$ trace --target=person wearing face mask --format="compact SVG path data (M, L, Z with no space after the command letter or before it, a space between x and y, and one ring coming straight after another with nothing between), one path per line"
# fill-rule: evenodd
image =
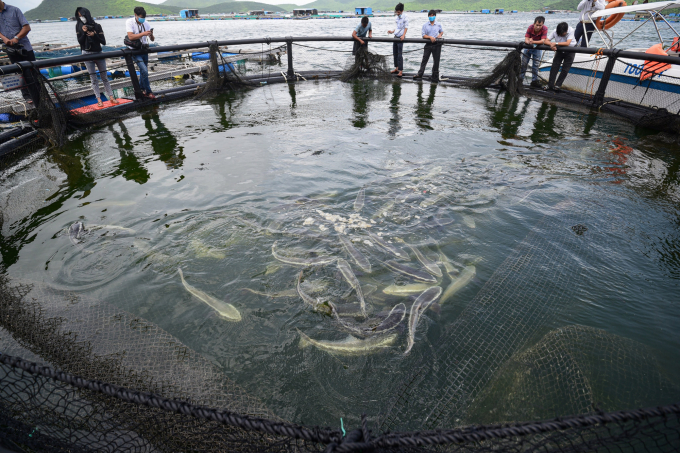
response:
M402 78L403 73L403 40L405 39L409 24L408 18L404 13L404 7L403 3L398 3L395 8L395 12L396 16L395 20L396 24L396 29L388 31L388 34L394 34L394 37L401 40L393 43L393 53L395 69L390 72Z
M106 40L101 25L96 23L93 19L88 9L81 7L77 7L75 15L77 19L76 24L76 32L78 41L83 55L102 53L102 45L106 45ZM114 97L112 89L107 76L107 68L105 59L85 62L90 78L93 91L97 100L97 106L103 107L97 73L97 68L102 81L107 95L110 102L115 105L119 103Z
M134 10L135 16L126 22L127 37L131 42L139 41L142 48L149 48L149 41L155 41L155 37L148 21L146 21L146 10L142 7L136 7ZM155 99L150 86L148 75L148 53L133 56L139 68L140 76L140 84L142 92L146 98ZM134 47L129 45L132 50Z
M431 54L433 58L433 64L431 82L436 83L439 81L439 65L441 53L441 43L437 43L437 39L442 37L443 33L443 29L440 23L436 21L436 11L430 10L428 14L428 22L423 25L422 30L422 37L430 41L425 44L423 57L419 71L413 78L416 79L422 79Z

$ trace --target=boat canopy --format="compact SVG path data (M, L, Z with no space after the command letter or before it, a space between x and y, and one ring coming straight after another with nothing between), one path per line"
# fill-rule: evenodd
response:
M605 9L596 12L591 15L592 20L601 17L617 14L644 11L653 11L657 12L663 9L680 8L680 1L662 1L658 2L650 3L628 6Z

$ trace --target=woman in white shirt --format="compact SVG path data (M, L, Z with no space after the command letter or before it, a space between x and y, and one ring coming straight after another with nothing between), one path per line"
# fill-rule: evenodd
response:
M582 47L588 47L590 40L595 29L594 25L590 22L590 15L599 10L605 9L605 0L582 0L579 4L577 8L581 12L578 24L575 31L575 39L577 47L580 41ZM581 38L587 33L587 40Z

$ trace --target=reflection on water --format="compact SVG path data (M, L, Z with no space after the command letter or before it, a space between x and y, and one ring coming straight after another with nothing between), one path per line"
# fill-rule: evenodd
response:
M223 372L286 419L327 425L365 410L374 416L417 360L436 360L435 347L443 329L455 323L502 263L540 222L566 210L604 209L611 230L588 224L588 232L608 237L585 258L568 249L562 254L580 262L571 278L578 280L565 305L545 313L545 331L578 323L640 342L651 348L669 373L677 373L680 311L672 304L680 282L680 235L678 229L680 193L678 145L636 132L626 122L490 91L447 88L427 84L307 82L229 93L210 100L168 105L74 137L63 149L51 151L0 176L0 219L2 264L10 275L44 282L105 299L165 329L221 367ZM394 342L370 355L337 356L301 342L301 332L317 341L343 341L349 334L337 320L312 309L298 294L297 283L312 296L350 310L361 305L355 289L335 263L302 269L290 260L323 260L328 256L345 258L360 284L370 321L349 315L344 322L360 327L384 318L401 302L410 308L418 294L395 294L430 264L443 274L426 278L446 291L463 274L465 281L439 305L424 312L415 332L413 350L404 356L409 334L406 322L394 329ZM180 266L189 285L240 311L241 322L225 322L210 305L188 293L176 272ZM75 247L62 231L76 220L94 229ZM408 252L401 262L379 241ZM547 286L526 273L519 276L539 288ZM565 264L557 260L545 263L546 268L558 269ZM571 225L546 234L572 234ZM353 249L339 239L349 237ZM368 259L370 270L356 253Z
M432 107L434 103L435 95L438 85L436 84L428 84L418 83L416 114L416 123L419 128L423 130L430 130L434 129L430 126L430 122L433 118L432 111ZM426 100L423 99L423 92L427 84L429 93Z

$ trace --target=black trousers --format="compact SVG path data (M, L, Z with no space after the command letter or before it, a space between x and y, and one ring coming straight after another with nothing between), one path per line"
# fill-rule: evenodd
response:
M38 72L37 70L25 70L23 74L26 87L20 89L25 100L29 98L32 100L35 107L39 106L40 96L40 91L39 80L37 76ZM36 61L36 59L34 51L29 51L24 55L20 55L13 53L8 54L10 62L14 64L18 62L27 61Z
M394 41L393 46L394 67L400 69L398 70L403 71L403 58L402 54L403 50L403 42L395 42Z
M432 79L439 81L439 67L441 52L442 45L438 43L429 43L424 46L424 52L423 57L420 68L418 72L418 76L423 76L428 62L431 54L433 58Z
M555 52L550 72L548 85L551 89L556 86L561 87L569 72L575 58L575 54L571 53ZM559 77L557 77L558 71L559 73ZM561 73L560 70L560 65L561 67Z
M574 37L576 41L576 45L582 47L588 47L585 39L581 40L584 34L587 34L587 38L588 42L590 42L592 35L595 30L595 28L593 24L589 22L585 24L585 32L584 31L584 24L581 22L579 22L576 28L574 33Z

